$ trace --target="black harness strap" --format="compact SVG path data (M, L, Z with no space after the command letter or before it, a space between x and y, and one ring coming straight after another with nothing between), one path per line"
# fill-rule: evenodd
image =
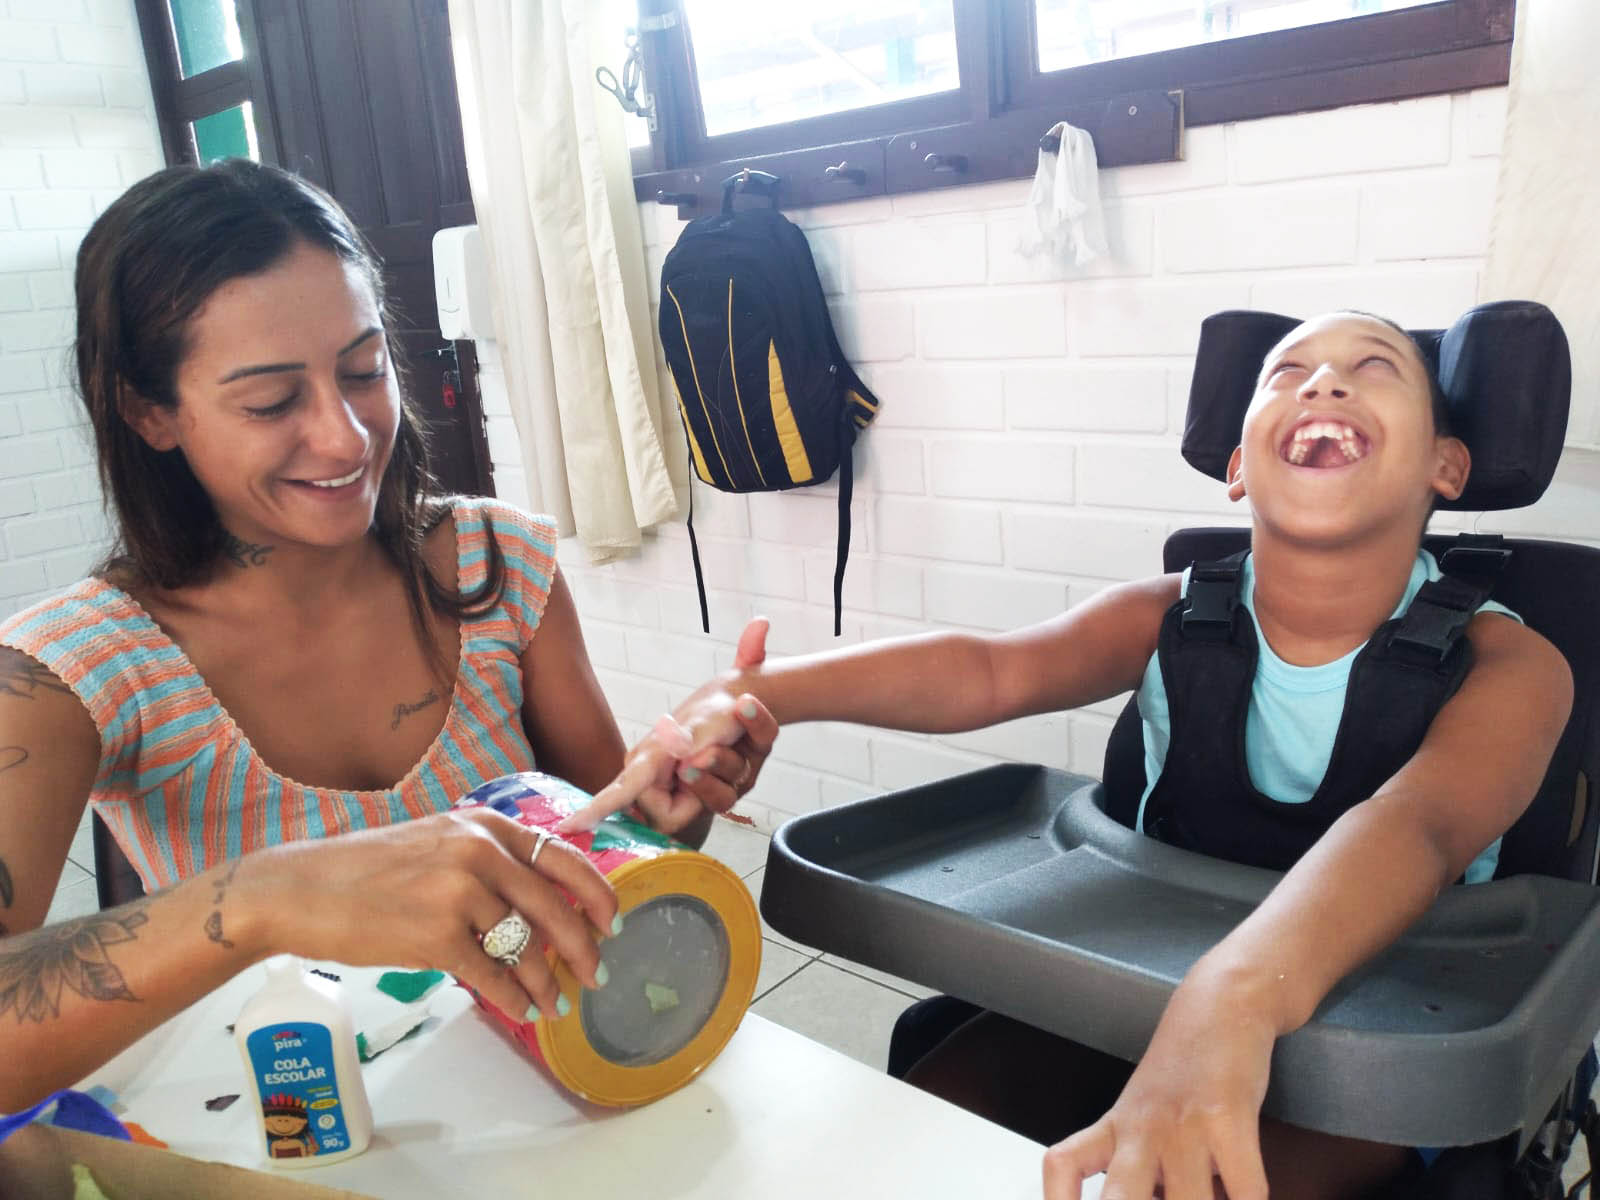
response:
M1258 658L1257 631L1238 595L1244 554L1192 568L1188 593L1165 614L1158 644L1158 658L1172 722L1165 766L1145 805L1144 830L1158 839L1227 860L1284 871L1341 815L1376 791L1413 756L1437 713L1460 685L1471 667L1471 646L1463 634L1510 555L1493 536L1465 534L1444 560L1460 571L1426 583L1403 613L1380 627L1355 658L1328 767L1316 792L1305 804L1281 803L1258 791L1250 779L1245 752L1246 717Z

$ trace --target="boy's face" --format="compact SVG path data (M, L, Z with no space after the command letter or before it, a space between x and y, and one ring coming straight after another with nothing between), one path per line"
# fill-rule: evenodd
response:
M1382 321L1350 313L1334 313L1309 321L1291 332L1267 355L1229 472L1229 495L1236 501L1249 494L1256 520L1296 540L1336 545L1402 521L1413 535L1420 533L1436 495L1454 499L1463 488L1471 461L1461 441L1435 433L1428 372L1411 340Z

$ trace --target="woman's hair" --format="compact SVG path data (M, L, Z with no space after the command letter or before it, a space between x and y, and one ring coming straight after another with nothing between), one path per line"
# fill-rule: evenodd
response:
M171 410L177 407L176 375L189 349L189 323L218 287L230 280L267 271L302 243L325 250L359 269L373 290L401 388L399 424L375 508L374 534L405 580L411 611L426 646L439 658L426 614L429 607L461 618L497 603L505 568L491 530L487 579L469 595L444 588L425 567L421 553L424 536L450 510L434 491L422 423L407 398L379 261L337 203L312 183L275 168L235 158L209 167L177 166L160 171L134 184L97 219L81 244L76 267L77 332L74 348L78 386L93 426L104 493L115 510L121 539L101 571L120 570L165 589L203 580L223 555L228 534L181 450L156 451L123 416L125 403L138 399Z

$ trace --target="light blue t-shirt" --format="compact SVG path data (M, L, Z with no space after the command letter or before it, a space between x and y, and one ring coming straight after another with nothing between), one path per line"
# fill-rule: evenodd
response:
M1248 707L1245 736L1245 760L1250 779L1258 791L1281 803L1302 804L1313 797L1327 769L1343 710L1350 669L1363 646L1330 663L1308 667L1293 666L1278 657L1258 630L1258 664ZM1152 653L1137 694L1143 727L1146 785L1139 807L1137 827L1142 833L1145 804L1162 771L1170 741L1170 713L1157 655ZM1442 573L1431 553L1421 549L1394 615L1402 614L1426 581L1439 579ZM1501 843L1498 838L1469 865L1464 880L1471 884L1493 878ZM1251 556L1245 556L1242 572L1243 601L1254 622L1254 574ZM1481 607L1520 620L1516 614L1491 599ZM1181 588L1186 595L1190 574L1185 570Z

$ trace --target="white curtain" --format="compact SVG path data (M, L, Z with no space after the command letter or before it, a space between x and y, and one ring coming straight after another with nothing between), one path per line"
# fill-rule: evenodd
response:
M1568 444L1600 450L1600 271L1600 77L1595 70L1596 51L1600 49L1600 5L1593 0L1518 0L1504 144L1484 287L1484 299L1526 298L1545 302L1561 320L1572 346L1574 373Z
M605 562L640 546L642 530L676 515L677 505L668 465L651 332L646 270L621 111L596 85L587 0L448 0L472 197L491 267L497 335L533 504L555 517L563 534L575 533L595 562Z

